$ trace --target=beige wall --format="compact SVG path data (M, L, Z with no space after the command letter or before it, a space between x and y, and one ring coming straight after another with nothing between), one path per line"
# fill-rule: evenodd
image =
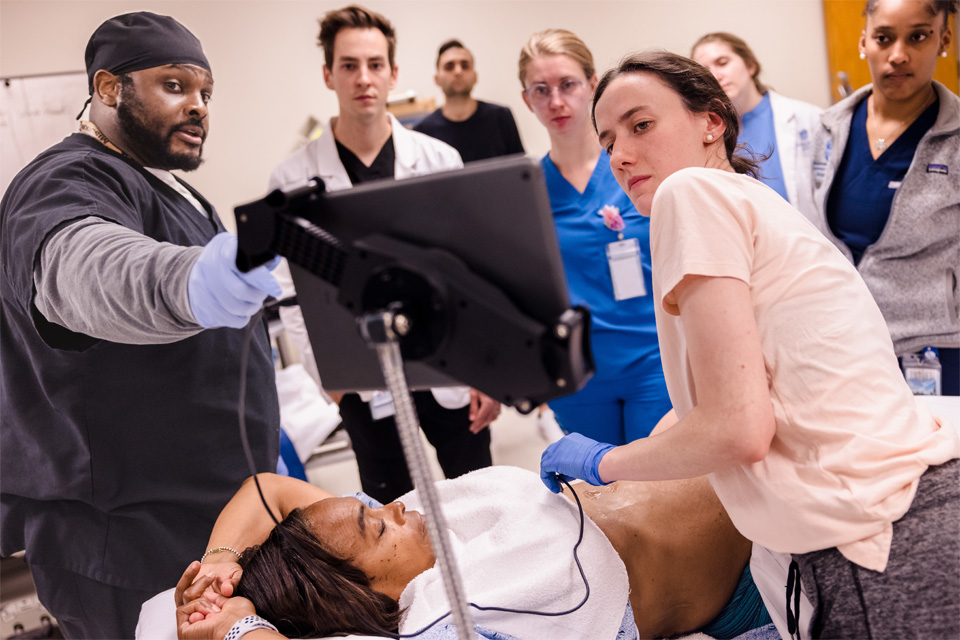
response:
M1 1L0 6L0 76L83 70L83 51L90 34L106 18L129 11L146 10L175 16L201 39L217 79L205 165L187 179L211 200L226 219L234 205L262 196L272 167L294 148L308 115L324 120L336 114L335 96L322 85L322 55L315 43L318 16L349 2L313 2L288 0L154 1ZM432 80L437 45L449 37L458 37L476 53L479 81L474 96L512 107L527 151L540 157L550 148L546 133L521 101L516 65L519 49L531 33L549 27L568 28L582 37L591 48L600 71L614 64L625 53L656 46L688 55L691 42L707 31L728 30L749 41L763 65L763 80L783 94L827 107L830 100L821 2L817 0L634 0L630 1L472 0L370 0L366 5L393 20L398 33L399 90L413 89L420 95L443 99Z

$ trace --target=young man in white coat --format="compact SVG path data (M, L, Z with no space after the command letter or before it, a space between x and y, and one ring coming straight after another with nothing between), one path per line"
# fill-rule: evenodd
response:
M321 22L319 40L325 56L323 75L326 86L337 93L340 114L330 120L320 136L282 162L271 175L270 189L289 187L319 176L331 192L373 179L401 179L463 167L458 151L442 142L404 128L386 109L388 94L396 85L398 68L395 62L396 39L391 23L384 17L355 4L326 14ZM454 477L491 464L489 424L499 413L501 405L492 399L466 386L413 393L420 424L436 452L446 477ZM336 399L357 458L363 491L386 504L413 488L391 414L374 420L368 394L348 393ZM299 307L290 307L280 312L286 330L298 346L306 368L320 384L316 366ZM293 294L293 284L286 262L275 272L287 296Z

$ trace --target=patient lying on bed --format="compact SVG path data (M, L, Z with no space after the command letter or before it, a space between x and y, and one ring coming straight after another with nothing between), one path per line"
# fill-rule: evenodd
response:
M355 498L338 498L310 484L264 473L260 482L271 508L284 520L276 530L261 503L255 486L249 479L223 511L210 538L210 547L246 548L239 563L230 551L215 553L188 568L176 590L178 630L181 638L222 637L238 619L256 612L291 637L316 637L348 632L381 635L383 629L409 634L449 609L421 514L412 509L419 502L415 491L390 505L374 509ZM477 625L513 637L615 638L629 609L641 637L667 637L699 629L715 637L732 637L769 621L746 572L751 546L735 529L705 478L678 481L639 483L618 482L601 488L575 484L587 518L579 556L590 585L590 597L578 612L557 618L471 611ZM493 467L437 484L468 599L476 603L538 611L566 610L582 600L585 590L571 551L580 531L577 505L545 490L536 474L513 468Z

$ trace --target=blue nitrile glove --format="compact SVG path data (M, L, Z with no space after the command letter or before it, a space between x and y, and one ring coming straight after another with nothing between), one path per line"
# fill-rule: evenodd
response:
M552 492L557 493L561 492L561 485L555 475L559 473L567 481L576 478L580 478L593 485L603 485L610 484L601 480L598 469L602 457L616 446L605 443L601 443L577 433L571 433L549 446L544 452L541 458L541 479Z
M236 267L237 245L237 235L220 232L204 248L190 273L188 281L188 298L191 310L198 324L205 328L225 327L242 328L247 325L251 317L258 312L267 296L280 297L281 287L269 271L280 262L276 258L270 265L258 267L245 274Z

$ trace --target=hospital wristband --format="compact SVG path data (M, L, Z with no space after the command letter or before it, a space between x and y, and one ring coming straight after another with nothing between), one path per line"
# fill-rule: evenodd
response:
M229 551L236 555L239 561L242 557L240 553L232 548L225 546L220 546L209 549L205 552L201 558L200 562L202 564L205 558L209 555L217 553L224 551Z
M234 624L224 638L224 640L237 640L247 633L254 630L261 629L266 629L278 632L277 628L266 620L256 615L250 615L240 620Z

